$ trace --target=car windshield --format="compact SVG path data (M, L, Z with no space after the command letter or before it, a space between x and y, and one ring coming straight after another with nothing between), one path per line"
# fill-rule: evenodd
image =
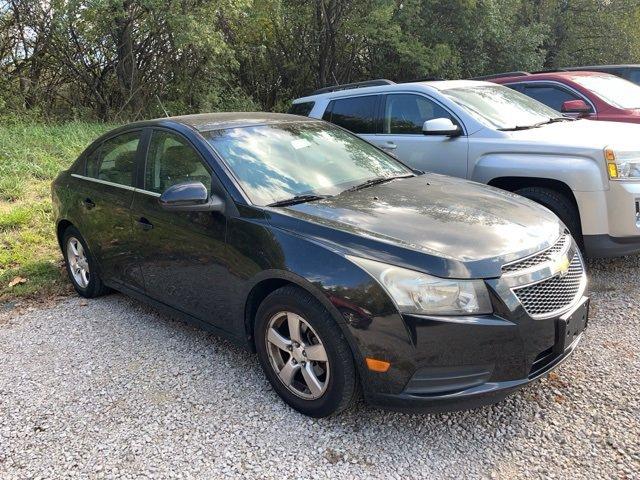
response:
M590 75L588 76L573 76L572 80L595 94L614 107L625 109L636 109L640 108L640 86L621 78L611 75Z
M498 129L510 129L531 127L561 116L560 113L533 99L510 88L499 85L475 85L475 86L451 88L441 91L444 95L465 109L473 116Z
M325 122L292 122L270 124L210 131L203 134L234 174L252 203L263 206L307 195L334 195L369 181L411 175L413 171L359 138L339 128Z

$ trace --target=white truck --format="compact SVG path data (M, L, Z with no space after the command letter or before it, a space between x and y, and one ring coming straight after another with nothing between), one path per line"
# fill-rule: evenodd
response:
M486 82L465 80L397 83L386 80L374 80L321 89L306 97L295 100L290 112L326 120L350 130L416 169L465 178L514 192L538 202L553 211L564 223L590 257L616 256L640 252L640 125L566 118L556 111L507 87Z

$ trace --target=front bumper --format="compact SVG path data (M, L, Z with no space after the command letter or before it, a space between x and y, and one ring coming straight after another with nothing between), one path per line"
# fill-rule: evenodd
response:
M609 181L609 190L590 192L573 192L580 208L581 221L585 248L588 257L610 257L631 254L640 252L640 224L637 218L638 210L640 203L640 181L630 181Z
M503 319L496 315L458 320L404 316L416 340L415 356L400 363L401 369L412 371L400 392L382 391L364 391L369 403L386 408L405 411L433 412L463 410L497 402L512 392L548 373L559 365L570 356L580 341L588 320L588 298L584 297L570 311L558 317L542 320L534 320L523 313L517 323Z

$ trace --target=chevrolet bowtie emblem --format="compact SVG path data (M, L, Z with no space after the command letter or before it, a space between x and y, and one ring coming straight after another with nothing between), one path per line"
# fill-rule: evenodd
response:
M570 265L570 261L567 255L566 254L559 256L553 260L553 271L554 275L558 274L562 277L566 276L569 270Z

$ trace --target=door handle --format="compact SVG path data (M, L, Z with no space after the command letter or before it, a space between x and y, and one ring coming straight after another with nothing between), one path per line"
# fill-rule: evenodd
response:
M385 150L394 150L398 147L397 146L395 143L391 142L388 142L382 145L381 144L381 148Z
M153 224L147 219L143 217L142 217L136 221L139 227L143 230L147 231L152 229L153 228Z
M90 198L86 198L80 203L88 210L93 209L96 205Z

